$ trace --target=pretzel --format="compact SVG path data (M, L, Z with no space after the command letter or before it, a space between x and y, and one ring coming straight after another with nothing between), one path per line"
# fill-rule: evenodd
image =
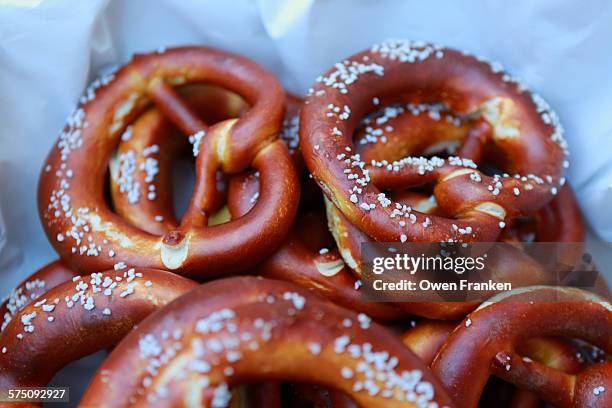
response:
M433 371L444 384L457 404L463 407L472 407L476 405L488 376L493 374L521 388L535 392L538 396L556 406L563 407L577 406L602 407L610 406L610 393L604 392L612 387L612 363L607 363L591 365L577 374L569 374L521 357L516 348L528 339L545 336L558 336L581 339L597 346L609 353L612 349L612 308L609 302L591 293L578 289L540 286L519 289L494 296L469 315L447 340L431 365Z
M525 358L537 361L549 367L574 375L584 368L583 361L575 347L562 339L550 337L529 339L517 347L519 354ZM402 342L413 351L425 364L430 365L441 348L451 333L457 326L457 322L449 322L429 320L422 320L402 334ZM515 389L510 398L510 407L517 408L539 407L541 402L537 395L529 391L521 389Z
M0 314L3 318L0 328L0 333L3 331L16 314L17 314L26 306L43 294L52 288L73 278L77 274L70 269L60 260L56 260L46 265L30 276L9 293L9 294L0 306Z
M208 48L174 48L160 54L138 55L112 77L94 83L60 135L57 145L50 153L41 175L38 198L39 211L48 237L60 256L81 273L111 268L118 260L134 266L173 270L184 275L211 276L245 270L263 259L278 247L291 226L298 202L297 175L286 148L277 138L283 114L283 97L281 88L274 78L252 62L240 57ZM135 228L112 212L104 200L104 177L109 159L127 125L146 107L150 99L182 132L200 140L196 168L197 173L196 186L189 206L178 228L160 237ZM253 210L241 218L225 224L206 228L211 206L217 194L216 177L217 169L232 175L248 168L254 168L260 172L262 180L261 196ZM207 129L205 123L192 113L176 94L171 85L184 85L203 82L220 85L242 96L253 107L240 118L221 122Z
M130 405L186 404L190 402L216 407L225 406L230 397L228 389L244 380L283 379L317 383L342 390L362 406L392 407L427 406L454 406L428 370L394 335L367 318L323 300L304 289L286 282L248 277L236 277L210 282L181 297L141 324L117 346L99 369L81 401L83 405L120 407ZM181 333L175 337L163 335L177 329Z
M15 314L0 336L0 390L21 387L45 386L59 369L71 362L115 344L146 316L195 286L194 282L169 272L146 269L119 268L115 271L91 274L82 278L78 276L51 289Z
M520 215L532 213L550 201L563 183L562 168L565 164L566 145L557 116L540 96L527 92L519 82L503 72L497 64L490 64L463 53L429 44L404 41L389 41L346 59L322 76L306 98L300 119L300 143L306 164L325 194L353 224L377 241L423 241L427 242L458 241L495 241L506 222ZM508 157L508 170L517 175L490 177L480 173L472 161L456 157L430 159L411 157L387 164L376 162L366 164L354 151L352 136L360 118L379 103L384 106L412 98L425 103L439 102L460 115L478 115L482 120L475 139L485 138L487 130L497 148ZM430 222L423 224L427 216L417 211L408 212L380 192L379 188L406 188L436 182L434 193L439 206L450 218L429 215ZM404 226L398 223L411 213L415 221ZM336 106L347 115L333 114Z

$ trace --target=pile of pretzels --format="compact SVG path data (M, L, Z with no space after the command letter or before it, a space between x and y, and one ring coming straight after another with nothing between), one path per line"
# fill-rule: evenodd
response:
M137 56L115 72L90 84L43 164L38 191L38 210L47 237L61 258L31 275L9 295L0 308L0 393L12 388L45 386L62 366L99 350L113 349L94 375L81 401L81 406L330 407L543 407L612 407L612 308L605 296L581 289L549 285L522 246L523 242L582 242L584 230L578 205L563 175L568 153L561 123L549 105L496 63L435 44L392 39L343 60L321 76L302 99L285 92L274 77L249 59L211 48L185 46ZM493 268L517 289L470 302L368 302L361 294L363 264L361 244L369 242L489 242L506 241L514 249ZM176 162L195 157L195 183L186 209L180 218L176 215L177 186L190 175L177 170Z

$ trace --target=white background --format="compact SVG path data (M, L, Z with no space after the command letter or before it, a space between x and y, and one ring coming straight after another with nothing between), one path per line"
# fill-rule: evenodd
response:
M429 40L475 53L503 63L506 68L544 96L558 112L564 125L572 154L569 176L593 231L606 241L612 241L612 71L612 3L608 0L465 0L461 1L275 0L176 0L124 0L0 0L0 209L4 216L8 237L8 246L0 255L0 289L4 294L16 283L55 256L42 231L36 209L36 186L40 168L66 118L86 84L106 67L127 62L133 53L186 44L214 46L250 57L277 75L286 88L302 94L318 75L340 59L389 37Z

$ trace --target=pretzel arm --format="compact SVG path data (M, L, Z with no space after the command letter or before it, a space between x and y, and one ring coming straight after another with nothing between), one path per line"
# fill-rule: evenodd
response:
M161 78L157 78L151 82L148 91L149 97L154 101L156 105L169 119L173 123L185 134L189 135L193 135L201 131L205 131L208 127L182 99L174 89L170 86Z
M12 290L0 306L0 315L3 319L0 329L0 333L4 330L13 318L16 315L26 306L31 303L49 290L77 276L77 274L69 268L60 260L56 260L46 265L36 272L27 278Z
M39 300L26 306L15 315L0 336L0 347L4 352L0 354L0 389L31 386L45 386L59 369L71 362L115 344L146 316L197 285L193 282L168 272L143 269L127 269L94 274L84 278L77 277L46 292Z

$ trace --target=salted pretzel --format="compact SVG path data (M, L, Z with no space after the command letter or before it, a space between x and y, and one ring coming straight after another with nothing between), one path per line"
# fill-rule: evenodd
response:
M299 191L296 171L284 143L277 139L283 115L283 95L281 87L271 75L249 60L210 48L187 47L171 49L162 53L139 55L110 78L95 82L69 120L49 156L41 174L38 198L39 212L48 237L59 254L81 273L107 269L119 261L135 266L172 270L187 275L194 273L207 277L244 270L262 260L279 246L290 227L297 207ZM198 140L199 153L196 162L196 185L189 206L178 227L160 237L134 227L110 210L104 199L104 180L109 160L127 126L148 106L150 100L183 132ZM211 207L217 195L217 170L232 174L242 171L252 167L261 173L262 191L255 207L243 217L225 224L207 227ZM216 84L236 93L250 104L251 109L239 118L220 122L208 128L177 95L172 85L182 86L196 83Z
M195 282L169 272L147 269L132 269L121 265L114 270L81 277L77 276L49 290L15 314L0 335L0 390L5 391L11 388L45 386L59 369L71 362L115 344L146 316L196 286Z
M216 407L225 406L230 398L229 388L245 380L280 379L319 383L342 390L362 406L392 407L429 406L454 406L428 370L401 342L397 337L362 314L357 314L328 302L295 285L285 282L249 277L238 277L213 281L201 286L177 300L141 324L117 346L99 369L81 401L83 405L120 407L130 405L186 404L190 402ZM176 337L163 335L174 331L179 331Z
M504 166L503 161L484 148L488 147L487 126L481 118L460 117L453 114L441 104L414 104L388 106L368 116L363 120L355 138L354 152L366 163L377 161L393 162L416 153L429 155L439 153L454 154L478 162L489 159ZM538 238L560 242L582 242L584 231L580 211L568 186L564 186L551 202L536 214L535 223L538 230ZM499 280L513 283L513 287L552 283L551 272L518 248L498 245L495 249L495 257L487 261L487 271ZM361 244L375 241L351 223L330 200L326 199L327 214L331 230L345 260L351 267L357 278L362 279ZM431 216L446 216L434 197L408 190L390 192L389 199L401 205L406 216L399 219L400 226L409 226L417 220L411 211L417 211L426 216L424 225L431 223ZM398 305L406 311L431 318L442 319L458 319L476 307L479 302L466 302L438 303L414 301ZM582 252L573 243L571 256L565 251L559 251L569 265L573 265ZM472 233L471 228L462 229L454 225L460 234L467 235ZM504 240L517 238L507 233ZM493 293L482 293L483 298L490 297ZM504 231L515 230L512 224ZM568 222L560 223L561 218Z
M612 401L609 391L612 386L612 366L610 362L594 364L576 374L565 373L533 360L521 357L518 347L529 339L545 336L556 336L581 339L599 347L607 353L612 352L612 308L607 300L580 289L541 286L519 289L494 296L469 315L450 335L431 365L433 371L444 384L457 404L463 407L476 406L488 377L492 374L521 388L534 392L542 399L560 407L608 407Z
M2 316L2 323L0 327L0 333L3 331L16 314L17 314L26 306L31 303L43 294L52 288L73 278L77 274L69 268L60 260L56 260L46 265L27 278L11 291L0 306L0 316Z
M322 76L306 98L300 117L300 144L306 164L325 194L353 224L376 240L381 242L398 241L495 241L506 222L520 215L534 212L550 201L563 183L562 168L565 164L566 145L557 116L540 96L528 92L519 82L502 71L498 64L491 64L460 52L425 43L405 41L387 41L346 59ZM506 171L515 175L489 177L478 170L472 161L452 156L447 159L410 157L390 163L376 162L366 163L355 153L352 137L361 117L375 109L378 103L384 106L404 102L441 103L456 114L478 116L481 120L473 128L476 135L471 140L485 138L487 132L496 146L508 159ZM408 212L401 205L386 197L379 189L420 186L427 183L435 183L434 194L438 204L449 217L427 216L417 211ZM401 225L411 214L414 221ZM336 106L343 114L333 114Z

